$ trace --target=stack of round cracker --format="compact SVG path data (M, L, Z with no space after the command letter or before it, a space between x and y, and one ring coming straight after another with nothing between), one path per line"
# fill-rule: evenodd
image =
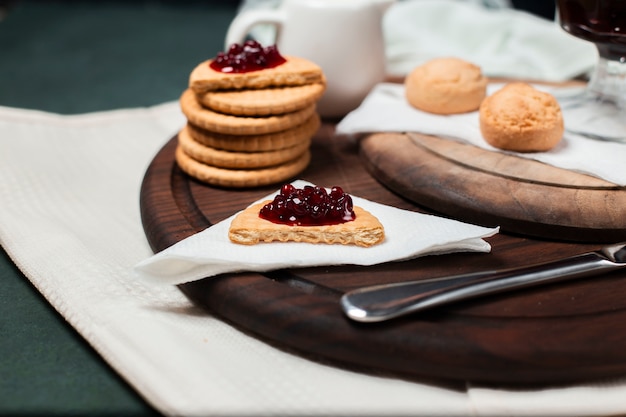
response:
M221 73L210 68L210 60L200 64L191 73L189 87L180 97L180 106L189 123L179 132L176 160L181 169L191 176L203 182L216 186L238 188L261 186L281 182L294 177L309 165L311 140L319 128L320 120L316 110L316 103L324 92L326 84L321 68L311 62L297 57L285 57L288 61L276 67L245 73Z

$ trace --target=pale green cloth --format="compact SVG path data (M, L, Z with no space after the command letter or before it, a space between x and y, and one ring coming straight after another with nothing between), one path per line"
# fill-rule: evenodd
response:
M435 57L450 56L461 58L480 66L486 76L532 80L553 81L564 81L589 72L595 65L598 54L594 45L567 34L558 24L523 11L507 8L490 9L475 4L457 0L411 0L398 2L389 9L384 20L388 70L389 74L404 75L411 71L414 67Z

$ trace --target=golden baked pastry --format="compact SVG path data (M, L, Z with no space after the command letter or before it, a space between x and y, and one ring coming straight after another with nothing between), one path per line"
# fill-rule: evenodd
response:
M377 218L367 211L359 207L354 207L355 220L338 224L315 226L304 226L277 224L259 217L259 211L268 201L248 207L233 219L229 229L229 239L235 243L247 245L276 241L285 242L289 241L298 242L353 245L368 247L376 244L384 240L384 228Z
M427 62L413 69L405 79L405 93L407 100L413 107L426 112L438 114L456 114L474 111L478 109L486 94L487 79L483 75L479 67L469 62L456 58L438 58Z
M551 150L561 139L564 132L564 123L561 109L555 97L548 93L538 90L526 83L517 82L508 84L484 100L479 111L480 129L485 140L494 147L506 150L521 152L534 152Z

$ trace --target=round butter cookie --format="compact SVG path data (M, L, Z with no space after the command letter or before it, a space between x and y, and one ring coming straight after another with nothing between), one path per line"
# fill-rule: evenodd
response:
M197 142L190 136L186 127L178 133L178 141L179 145L186 154L197 161L210 165L223 168L242 169L260 168L283 164L295 158L303 153L310 145L310 138L299 143L291 147L275 150L260 152L237 152L221 150L206 146Z
M304 58L292 56L284 56L286 62L275 67L255 71L240 73L225 73L215 70L210 67L212 60L208 60L201 63L192 70L189 80L189 87L195 92L200 94L209 91L239 89L260 89L265 88L302 85L316 83L325 83L324 76L321 68L316 64Z
M494 147L506 150L521 152L534 152L551 150L561 139L564 132L564 124L561 109L556 99L550 94L538 90L526 83L517 82L508 84L484 100L480 107L479 113L480 129L485 140Z
M178 165L182 170L190 176L200 181L211 185L228 188L244 188L257 187L282 182L294 177L304 170L309 164L311 156L308 149L303 153L293 160L283 164L271 167L255 169L230 169L214 167L197 161L186 154L179 145L175 152L175 158Z
M302 123L314 114L316 109L314 103L303 109L288 114L263 117L253 117L235 116L213 111L202 106L198 101L195 94L191 89L187 89L182 94L180 100L181 110L191 124L213 132L220 133L238 135L255 135L282 131L296 126Z
M267 89L252 89L221 91L209 92L197 95L198 99L203 106L218 112L241 116L257 116L278 115L297 111L316 103L325 91L325 83L314 83L299 86L266 88Z
M294 146L299 143L310 139L315 135L321 124L319 115L316 112L303 123L292 128L278 132L258 135L232 135L215 133L198 127L188 123L186 127L187 133L196 141L202 144L213 148L231 151L246 152L258 152L269 151L287 148Z
M457 58L438 58L427 62L413 69L407 76L405 80L405 94L408 101L413 107L426 112L438 114L456 114L469 112L477 110L485 97L488 80L483 75L479 66Z

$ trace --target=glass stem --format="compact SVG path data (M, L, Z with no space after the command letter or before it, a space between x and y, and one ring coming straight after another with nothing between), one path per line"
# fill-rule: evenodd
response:
M626 108L626 57L616 57L614 56L608 57L605 49L598 45L599 54L600 54L598 62L590 78L588 86L588 91L595 96L598 101L610 102L616 104L622 108Z

